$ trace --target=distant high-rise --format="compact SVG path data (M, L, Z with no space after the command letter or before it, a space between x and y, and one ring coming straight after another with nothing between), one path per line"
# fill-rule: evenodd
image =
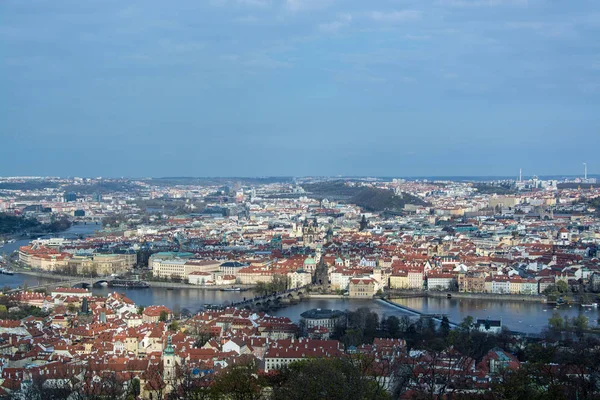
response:
M72 192L69 192L64 194L64 202L73 202L77 200L77 196L76 193Z

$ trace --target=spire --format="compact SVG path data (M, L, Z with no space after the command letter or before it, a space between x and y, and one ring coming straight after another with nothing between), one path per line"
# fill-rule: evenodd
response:
M172 339L171 335L168 336L167 345L163 351L163 355L174 355L175 353L174 349L172 345Z

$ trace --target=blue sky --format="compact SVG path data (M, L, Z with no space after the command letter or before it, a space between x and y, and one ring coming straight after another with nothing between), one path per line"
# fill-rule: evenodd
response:
M179 1L55 0L4 0L0 2L0 175L161 176L350 175L408 176L441 175L516 175L520 166L526 174L576 174L581 172L586 160L591 174L600 171L600 5L597 0L192 0Z

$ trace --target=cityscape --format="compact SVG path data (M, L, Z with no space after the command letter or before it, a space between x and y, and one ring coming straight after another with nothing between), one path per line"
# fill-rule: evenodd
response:
M32 177L0 178L1 271L2 395L9 398L161 398L297 398L308 387L321 385L327 398L349 398L358 390L367 398L485 398L502 393L545 398L554 392L567 398L586 389L591 399L597 392L600 274L598 243L600 239L600 189L586 168L582 176L548 179L520 174L512 180L365 178L169 178L135 179ZM332 374L335 370L359 374L351 393L308 378L318 372ZM535 388L516 381L534 378L543 381Z
M1 0L0 11L0 400L600 400L600 4L598 0L82 0Z

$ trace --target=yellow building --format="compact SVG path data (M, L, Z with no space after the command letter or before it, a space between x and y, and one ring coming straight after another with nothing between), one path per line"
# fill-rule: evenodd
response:
M375 295L376 291L376 282L374 279L367 277L361 278L354 278L350 280L349 287L349 297L354 298L371 298Z
M408 272L404 271L399 271L399 272L392 274L389 279L389 285L390 289L408 289L410 286L410 284L408 276Z
M118 254L95 254L90 256L73 256L68 262L66 267L70 273L84 275L95 274L99 276L104 276L112 274L120 274L125 272L135 265L135 261L132 262L130 255Z

